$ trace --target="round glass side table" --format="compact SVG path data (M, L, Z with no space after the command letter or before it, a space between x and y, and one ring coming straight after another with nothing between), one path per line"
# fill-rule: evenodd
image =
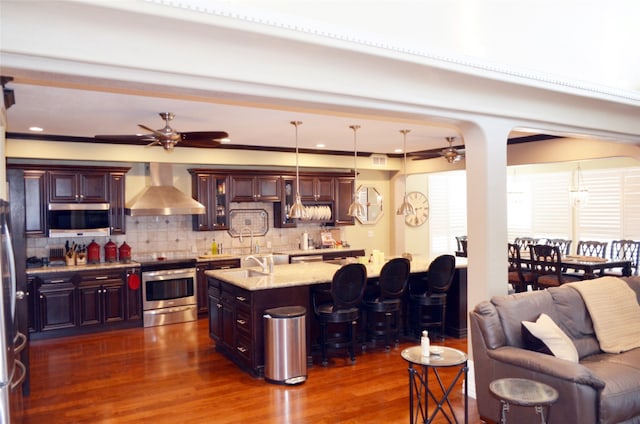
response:
M404 349L401 353L402 358L409 362L408 374L409 372L410 420L411 424L419 422L419 416L423 423L432 423L439 411L450 422L459 423L448 398L462 376L464 380L464 423L468 423L468 399L467 376L468 370L466 353L456 349L440 346L432 346L431 355L423 357L420 346L415 346ZM446 388L438 370L447 367L459 367L458 371L455 377ZM432 370L441 392L436 394L428 385L429 369ZM436 404L434 409L429 415L429 398ZM445 403L448 407L448 412L444 407ZM417 370L414 365L418 366Z
M490 392L501 401L500 420L500 424L507 424L506 418L510 404L527 407L534 407L536 413L540 414L541 423L546 424L548 421L552 404L557 400L559 395L557 390L552 387L542 383L527 379L519 378L503 378L491 382L489 386ZM545 407L547 410L546 421L544 411Z

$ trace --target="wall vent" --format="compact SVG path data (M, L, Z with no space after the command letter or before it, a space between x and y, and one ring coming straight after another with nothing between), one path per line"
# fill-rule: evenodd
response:
M387 156L385 155L379 155L373 154L372 156L371 154L372 162L373 166L378 166L382 167L387 165Z

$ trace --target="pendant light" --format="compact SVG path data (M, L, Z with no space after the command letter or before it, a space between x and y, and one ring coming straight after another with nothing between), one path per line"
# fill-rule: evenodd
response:
M365 217L365 209L363 205L359 202L357 192L357 134L356 136L357 131L360 127L360 125L352 125L348 127L353 130L354 138L354 185L353 200L349 207L348 212L349 216L361 217Z
M299 182L299 162L298 139L298 126L303 123L300 121L292 121L290 122L295 128L296 150L296 189L295 200L289 212L289 217L298 219L306 217L306 210L301 201L299 190L300 183Z
M589 195L588 190L583 184L580 163L578 163L576 171L577 185L572 185L569 193L571 202L574 207L578 208L587 204L588 199Z
M408 129L404 129L399 131L403 134L403 148L404 158L403 162L404 184L404 194L403 201L400 206L397 210L397 215L401 215L408 216L415 215L415 209L409 200L407 196L407 177L406 156L407 158L406 149L406 134L411 131Z

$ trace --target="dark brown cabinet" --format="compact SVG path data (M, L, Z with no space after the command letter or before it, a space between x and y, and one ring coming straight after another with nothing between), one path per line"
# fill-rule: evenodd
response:
M125 285L121 272L89 273L82 276L78 289L79 295L79 326L96 325L124 321L126 318L126 300Z
M87 167L60 165L56 166L44 165L24 165L10 164L8 168L21 169L24 173L23 182L25 189L25 233L27 237L48 237L47 219L49 203L110 203L110 219L111 235L125 234L126 230L125 207L125 174L131 168L125 167ZM11 180L10 184L19 183Z
M82 334L89 332L102 331L109 328L122 328L142 326L142 317L141 294L139 288L128 286L129 276L140 273L139 267L117 268L110 269L69 272L57 272L38 274L30 277L30 292L37 294L35 301L30 303L32 322L30 326L32 339L37 339Z
M126 234L125 202L125 172L112 172L109 176L109 192L110 214L110 219L111 235Z
M300 185L299 189L302 202L328 202L333 201L334 193L334 176L300 176Z
M194 172L190 171L192 174L192 197L197 200L205 206L205 214L197 215L193 215L193 231L199 231L224 230L228 229L228 210L227 191L228 179L227 175L222 175Z
M198 262L196 267L197 277L197 288L198 314L206 314L210 306L209 296L207 284L207 279L205 272L209 270L220 269L240 268L240 258L235 258L233 259L224 259Z
M230 175L231 197L231 202L276 202L281 200L281 187L280 176L268 175Z
M348 215L349 207L353 199L354 185L354 177L339 177L335 179L335 185L334 216L335 225L354 225L355 221L354 217Z
M289 287L274 289L249 291L209 276L208 281L210 309L209 313L210 337L216 341L216 349L244 369L256 376L264 376L264 334L263 317L265 309L291 305L306 305L308 315L310 308L309 288L305 286ZM307 336L307 352L311 352L310 347L310 340Z
M49 172L49 202L54 203L80 202L99 203L104 203L108 202L108 174L101 172L97 172L81 171L77 172L71 171L60 171L54 170Z
M34 314L35 321L33 326L36 331L46 332L54 330L73 328L77 325L76 312L75 306L77 297L76 288L72 281L73 274L62 274L51 277L42 279L35 292L37 301L35 303L37 308Z
M47 235L47 195L46 172L40 170L24 171L23 182L10 180L10 184L24 184L25 196L25 233L26 237L43 237Z

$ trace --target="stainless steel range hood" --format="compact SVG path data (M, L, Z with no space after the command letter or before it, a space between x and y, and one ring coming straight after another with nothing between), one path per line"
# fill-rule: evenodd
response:
M132 216L186 215L201 214L205 214L205 206L173 186L173 165L164 163L150 163L149 165L151 184L127 203L125 209L126 214Z

